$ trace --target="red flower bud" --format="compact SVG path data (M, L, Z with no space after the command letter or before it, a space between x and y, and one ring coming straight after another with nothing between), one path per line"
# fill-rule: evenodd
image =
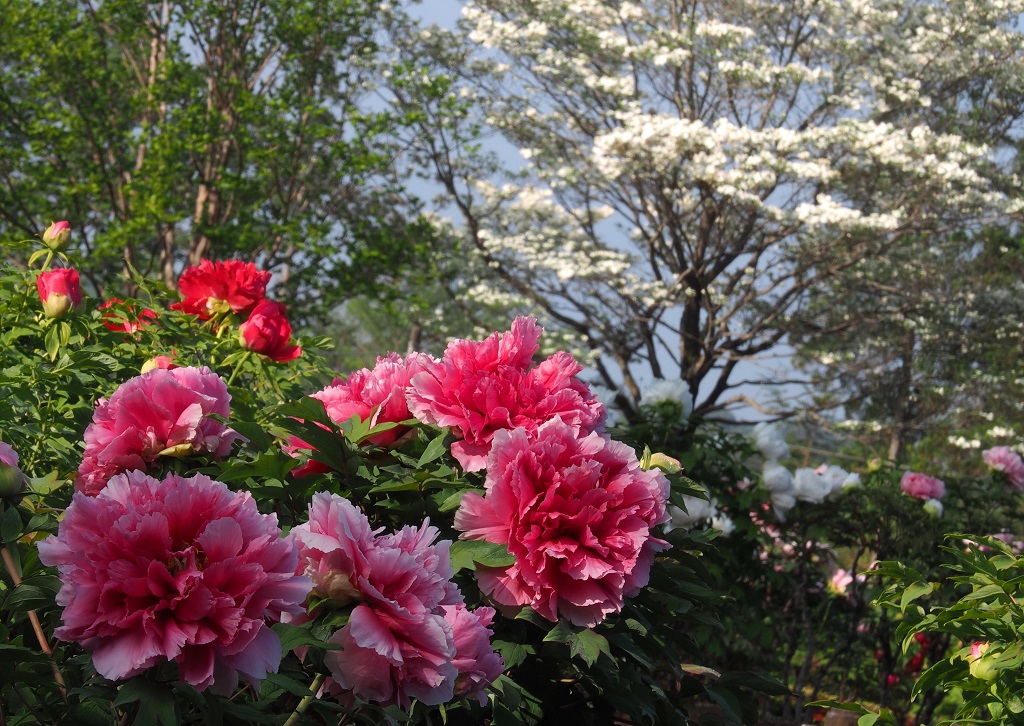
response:
M79 306L83 299L78 272L72 268L57 268L39 274L36 280L37 288L44 312L47 317L56 318L73 311Z
M42 233L42 241L50 249L55 251L61 249L68 238L71 230L68 221L58 221L53 223Z
M273 360L281 362L293 360L301 355L301 347L288 344L291 336L291 327L285 316L285 306L278 302L263 300L255 308L245 323L241 324L239 331L240 342L243 347L261 354Z

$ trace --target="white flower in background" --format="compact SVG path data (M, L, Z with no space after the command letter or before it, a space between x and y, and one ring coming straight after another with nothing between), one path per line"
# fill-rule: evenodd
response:
M775 461L770 459L764 462L762 472L762 476L765 488L772 493L788 493L792 492L794 487L792 474L784 467L780 465Z
M668 509L671 519L666 526L666 531L677 528L690 529L700 523L710 519L718 514L716 503L687 495L682 495L686 510L671 505Z
M796 505L796 499L791 492L776 492L771 494L771 499L776 515L780 521L785 521L787 513Z
M773 459L777 460L787 458L790 454L789 448L785 440L784 435L780 427L773 423L761 422L756 425L753 430L753 438L756 447L765 459Z
M720 513L717 515L712 517L711 522L711 528L720 531L723 537L728 537L735 531L735 525L731 518L724 514Z
M846 481L849 476L849 472L838 466L834 465L828 465L820 474L828 486L829 490L828 494L837 493L841 491Z
M814 469L806 468L799 468L794 472L793 481L795 495L798 500L814 503L821 503L832 490L828 481Z
M654 406L665 401L680 404L682 408L681 420L687 418L693 409L693 397L686 382L680 379L657 379L645 392L638 403L642 406Z
M942 515L944 510L942 502L937 499L929 499L924 502L923 507L924 511L933 517L940 518Z

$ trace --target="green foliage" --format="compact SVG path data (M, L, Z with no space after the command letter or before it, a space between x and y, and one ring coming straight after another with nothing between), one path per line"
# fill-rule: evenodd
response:
M343 299L395 288L396 273L425 254L421 240L431 235L431 226L399 201L400 186L391 173L391 138L400 119L369 107L366 68L376 55L375 37L386 14L375 1L347 0L278 2L265 0L188 0L160 3L10 0L0 14L0 176L0 236L37 236L56 214L71 221L72 244L83 256L82 273L97 290L137 296L129 267L173 285L183 262L195 264L202 258L246 257L279 274L276 283L300 320L310 313L324 314Z
M941 634L952 640L951 651L923 672L913 688L912 697L917 699L932 689L960 694L952 718L958 721L1017 724L1024 722L1024 671L1024 644L1021 640L1024 618L1019 602L1024 594L1024 560L1018 548L993 537L949 533L943 550L950 560L940 578L935 580L897 562L881 562L880 571L892 582L879 596L879 603L899 613L902 619L896 633L905 648L920 634ZM921 599L935 592L935 597Z

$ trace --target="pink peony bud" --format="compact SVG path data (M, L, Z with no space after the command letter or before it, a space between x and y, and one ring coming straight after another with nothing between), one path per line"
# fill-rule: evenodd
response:
M242 347L259 353L275 361L283 362L293 360L301 355L301 347L290 345L291 327L285 316L285 306L277 302L264 300L258 303L246 322L239 326L239 337Z
M974 642L971 647L971 653L967 659L970 673L973 677L986 681L994 681L998 674L998 669L993 666L992 657L986 657L987 652L992 645L988 642Z
M18 466L19 456L12 447L4 442L0 442L0 497L9 497L18 495L23 489L25 478Z
M52 318L57 318L75 310L82 303L83 297L80 285L78 272L72 268L57 268L49 271L40 273L37 278L37 288L45 316Z
M140 369L140 373L146 373L152 370L159 369L168 370L180 367L174 363L173 358L163 355L159 355L145 361Z
M56 251L62 248L70 235L71 230L68 221L60 221L54 222L42 233L42 242L50 249Z

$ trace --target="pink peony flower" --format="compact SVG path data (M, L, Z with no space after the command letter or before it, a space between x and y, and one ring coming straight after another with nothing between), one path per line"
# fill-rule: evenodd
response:
M456 654L453 662L459 673L455 686L455 696L476 697L480 705L485 705L487 700L483 690L501 675L504 668L504 660L493 649L490 638L494 633L489 628L495 614L494 609L487 607L480 607L472 611L468 610L463 603L452 606L444 606L444 618L453 631Z
M57 268L39 274L36 279L37 289L41 301L44 314L50 318L57 318L75 310L82 303L83 295L80 284L79 272L72 268Z
M533 438L523 429L496 432L489 459L484 495L469 491L463 498L453 524L467 538L504 544L517 561L507 568L477 567L477 577L482 591L506 606L528 605L552 622L562 615L577 625L594 626L608 614L622 609L625 599L647 584L654 556L669 544L652 536L651 529L667 521L666 502L669 489L667 479L657 470L642 471L632 448L594 433L578 439L574 427L556 418L538 428Z
M900 482L901 490L913 497L924 500L931 499L941 499L946 493L944 481L923 474L908 471L903 474Z
M296 575L297 549L292 537L282 539L275 515L261 515L249 493L232 493L225 485L200 474L187 478L170 473L162 482L136 471L114 477L95 498L77 491L56 536L39 542L39 555L44 564L58 567L62 584L56 602L63 606L63 626L56 630L56 637L91 649L96 670L111 681L128 678L164 661L176 661L181 679L201 691L207 688L224 695L235 689L240 675L255 684L277 668L281 659L281 643L268 624L279 620L283 613L300 613L311 585L307 577Z
M207 368L186 367L171 369L155 369L127 381L118 388L109 399L99 399L93 418L84 435L86 450L75 481L76 490L95 496L112 476L135 469L144 470L160 456L178 457L196 453L223 457L229 452L238 434L209 415L228 417L230 396L222 379Z
M230 311L240 315L248 315L264 297L271 276L271 272L259 270L254 264L235 260L213 261L203 259L199 265L187 268L179 278L179 290L183 297L182 302L171 305L172 309L181 310L205 320L217 315Z
M332 385L311 396L323 402L330 419L340 424L357 415L364 421L370 419L373 426L388 422L399 423L413 418L406 399L406 394L411 378L429 365L438 363L430 356L414 353L403 360L397 353L390 353L385 357L379 357L373 370L365 368L350 374L345 380L335 379ZM408 427L397 427L370 437L367 442L380 446L386 446L393 443L408 431Z
M583 368L566 352L556 353L535 367L530 367L542 330L532 318L521 317L515 320L510 331L503 334L496 333L482 342L455 340L450 343L441 362L427 366L426 370L413 376L408 397L410 410L421 422L450 428L461 440L452 445L452 453L466 471L478 471L486 466L492 439L497 431L523 428L532 435L541 424L558 416L578 434L586 434L598 428L605 419L604 406L585 384L574 378Z
M367 518L343 497L319 492L311 501L309 522L292 529L300 545L300 569L313 580L315 596L328 598L340 605L355 604L348 623L328 640L342 646L342 650L329 652L324 659L337 685L361 699L408 708L413 697L428 705L437 705L452 699L459 670L452 662L456 652L452 628L445 620L443 606L458 604L463 599L453 583L447 540L432 545L439 531L426 522L420 527L406 527L392 535L381 536L370 528Z
M990 469L1003 472L1013 487L1018 490L1024 490L1024 462L1021 457L1006 446L998 446L982 452L983 459Z
M125 306L122 300L114 297L98 306L99 310L108 310L102 317L103 325L113 332L121 331L131 334L136 332L152 322L158 317L156 312L144 307L140 312L132 305ZM116 305L122 306L123 311L108 309Z
M64 220L54 222L44 231L41 238L44 244L50 249L55 251L62 248L70 235L71 230L69 222Z

